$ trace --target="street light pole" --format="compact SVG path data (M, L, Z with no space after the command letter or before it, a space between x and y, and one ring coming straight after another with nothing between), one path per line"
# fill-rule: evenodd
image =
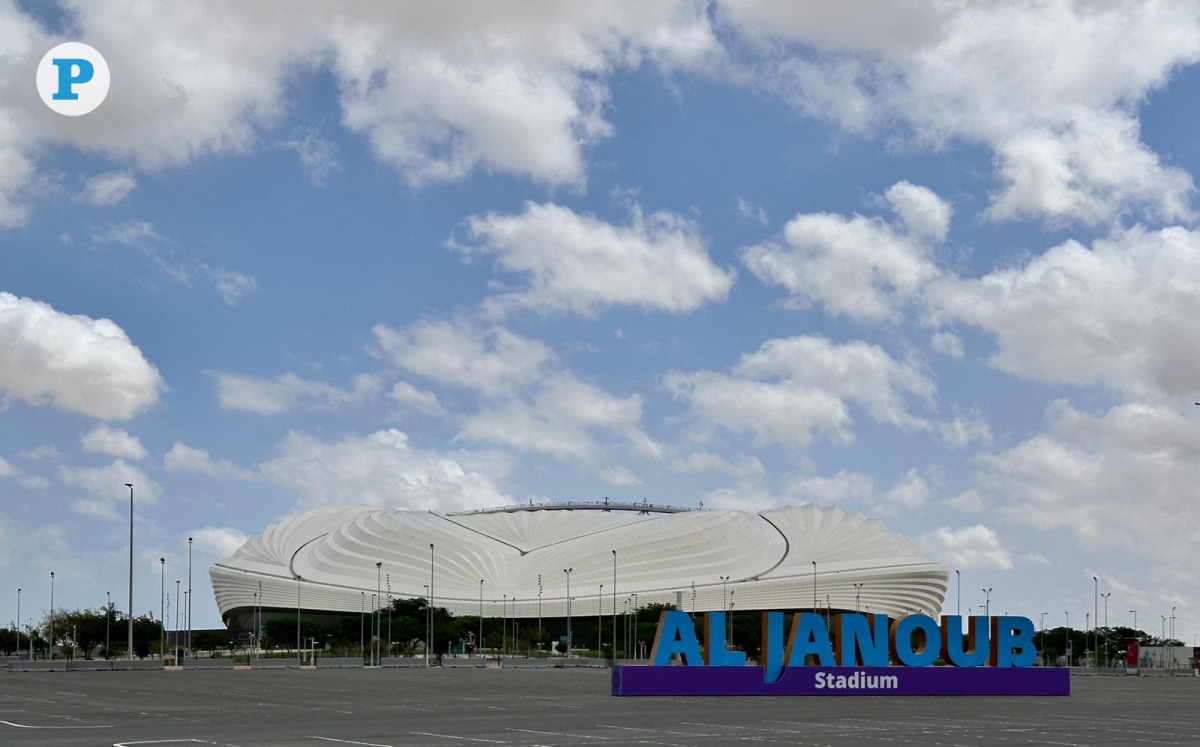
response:
M166 643L165 632L166 628L165 613L165 557L160 557L160 650L160 658L165 660L165 649Z
M133 484L126 482L125 486L129 488L130 498L129 565L128 606L128 633L127 637L128 655L131 661L134 657L133 642L133 584L134 568L133 564L134 552L134 529L133 525L134 517L133 509L134 495Z
M815 560L812 561L813 573L813 612L818 612L817 582L817 564Z
M602 614L603 592L603 583L599 584L597 617L598 637L598 657L602 658Z
M1071 662L1071 654L1070 650L1071 646L1070 641L1069 611L1065 611L1066 620L1065 635L1066 639L1064 651L1066 656L1066 661L1069 669Z
M106 645L105 656L106 660L111 658L111 595L109 591L106 591Z
M612 589L613 609L612 632L612 662L615 667L617 654L616 634L617 622L617 610L616 606L617 592L617 552L614 548L612 551L613 561L613 580Z
M188 537L188 580L186 617L187 621L187 630L186 637L185 654L191 650L192 634L192 607L194 595L192 584L192 559L193 537Z
M856 613L860 612L860 597L861 589L866 582L852 583L856 590Z
M726 619L726 623L728 626L728 610L727 603L726 586L729 576L719 576L719 578L722 582L722 612Z
M985 593L985 617L990 617L990 592L992 591L992 587L988 587L981 590Z
M302 660L301 649L301 586L302 578L300 574L296 574L297 586L297 654ZM189 622L189 634L190 632L190 620ZM189 603L190 606L190 598Z
M1040 638L1041 638L1039 649L1039 660L1041 665L1045 667L1045 658L1044 654L1045 640L1045 617L1048 612L1043 612L1041 615L1040 626L1041 634Z
M51 585L51 599L49 625L49 659L53 661L54 629L54 591L55 571L50 571Z
M16 621L17 641L17 647L16 647L18 656L20 655L21 649L21 635L20 626L21 616L20 612L21 588L18 586L17 593L17 617Z
M484 579L480 579L479 615L479 637L477 643L477 647L479 651L482 651L483 645L483 625L482 621L483 617L483 595Z
M1097 663L1097 668L1099 668L1098 662L1099 642L1099 603L1098 580L1096 576L1093 576L1094 588L1094 603L1093 618L1094 622L1093 633L1093 649Z
M957 588L956 615L961 616L961 576L960 572L957 568L955 571L956 575Z
M567 568L563 570L566 575L566 589L567 633L567 645L566 658L570 658L571 654L571 645L572 641L571 630L571 614L570 577L573 568Z
M1108 663L1108 657L1109 653L1107 647L1107 636L1109 632L1107 618L1107 602L1112 593L1111 591L1100 595L1104 601L1104 644L1105 662Z
M434 593L434 559L435 544L429 543L430 555L430 567L429 598L428 617L429 633L428 640L429 644L426 648L427 662L426 662L428 668L429 664L429 656L434 644L434 619L433 615Z

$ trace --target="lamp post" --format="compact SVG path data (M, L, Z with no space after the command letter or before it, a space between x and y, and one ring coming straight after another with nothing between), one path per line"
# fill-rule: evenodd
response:
M130 498L129 565L128 604L128 632L127 636L128 656L132 660L134 656L133 642L133 562L134 550L133 546L134 538L133 522L134 518L133 509L134 493L133 484L125 482L125 486L129 488Z
M106 591L106 643L105 656L106 660L111 658L111 652L110 648L111 644L111 595L109 591Z
M1041 637L1039 651L1039 660L1042 666L1045 666L1044 648L1045 644L1045 617L1048 612L1043 612L1041 615L1040 623Z
M856 590L856 613L860 612L860 597L861 589L866 582L852 583Z
M1070 667L1071 661L1071 652L1069 618L1069 611L1065 612L1066 619L1065 628L1065 638L1066 638L1064 650L1066 657L1067 666Z
M507 594L506 592L502 594L502 637L501 656L504 656L507 650L507 615L508 611L507 598Z
M1107 666L1109 653L1107 646L1107 637L1109 632L1107 618L1107 602L1112 593L1111 591L1100 595L1103 599L1104 611L1104 647L1105 661Z
M297 655L301 658L301 588L302 578L300 574L296 574L297 586ZM189 635L190 633L190 620L189 622Z
M479 613L479 636L477 644L477 648L482 652L483 642L483 625L482 621L483 615L483 595L484 579L480 579Z
M732 649L733 645L733 632L732 617L734 605L731 593L731 597L729 607L730 622L727 627L728 639L726 646L727 650Z
M48 642L49 648L49 659L53 661L54 629L54 591L55 571L50 571L51 587L51 598L49 624L49 638Z
M430 566L429 599L428 614L429 636L428 638L429 644L426 648L427 661L426 663L428 668L430 651L432 650L434 641L434 619L433 615L434 593L434 559L435 544L429 543L430 555Z
M985 617L990 617L990 592L993 590L992 587L988 587L981 590L985 593Z
M1173 606L1171 610L1171 615L1169 619L1169 640L1170 642L1168 647L1169 655L1169 662L1172 669L1174 665L1173 654L1174 656L1174 647L1173 643L1174 639L1174 634L1175 606Z
M390 656L392 652L392 605L390 583L390 574L387 574L386 578L387 592L388 616L388 633L389 655Z
M160 636L160 658L165 659L165 652L166 642L165 633L166 629L165 612L165 557L160 557L160 621L161 625Z
M1159 615L1162 619L1162 625L1160 633L1160 661L1163 667L1166 667L1165 655L1166 647L1166 615Z
M360 590L360 659L362 658L362 654L365 653L365 591Z
M640 659L640 644L637 639L638 611L639 613L638 598L636 591L633 595L632 615L633 619L633 623L631 643L634 649L635 654L634 656L635 660Z
M602 657L602 613L603 591L603 582L599 586L598 599L597 622L598 650L597 648L598 657Z
M185 652L191 650L192 632L192 606L194 595L192 587L192 557L193 537L188 537L188 588L186 613L187 625L186 641Z
M570 658L571 654L571 607L570 590L569 586L570 582L570 575L574 568L565 568L564 572L566 576L567 634L567 645L566 658Z
M956 615L961 616L961 576L960 572L957 568L955 571L956 575L957 588Z
M728 625L728 615L727 617L728 610L727 605L726 584L730 577L724 575L719 577L722 583L722 612L726 617L726 622Z
M817 582L817 564L815 560L812 561L813 573L813 612L818 612Z
M180 624L179 626L181 604L180 587L181 582L177 578L176 583L176 613L174 629L173 652L177 658L179 643L179 634ZM174 663L178 664L178 660Z
M1093 633L1093 651L1096 652L1097 668L1099 667L1098 663L1099 641L1099 603L1098 580L1096 576L1093 576L1094 588L1094 603L1093 618L1094 622Z
M20 612L21 588L18 586L17 593L17 615L16 620L17 642L17 646L16 648L19 656L21 649L21 637L20 624L21 616Z
M373 601L373 638L372 657L377 665L380 663L379 659L378 646L381 630L379 616L379 603L382 599L382 576L381 571L382 561L376 561L377 575L377 591Z
M1137 610L1135 609L1130 611L1133 615L1133 619L1134 621L1133 626L1134 630L1140 633L1137 626Z
M617 618L616 598L617 600L617 552L614 548L612 551L613 561L613 580L612 589L613 609L612 632L612 660L614 666L616 662L617 652L616 636Z

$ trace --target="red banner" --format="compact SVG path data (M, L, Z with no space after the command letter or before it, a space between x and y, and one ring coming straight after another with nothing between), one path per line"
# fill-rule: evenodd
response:
M1139 641L1135 639L1130 639L1127 643L1127 649L1126 666L1134 668L1138 667L1139 663Z

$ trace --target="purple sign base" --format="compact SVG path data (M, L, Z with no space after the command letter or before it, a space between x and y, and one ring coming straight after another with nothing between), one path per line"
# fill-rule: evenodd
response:
M777 683L764 682L764 669L753 666L717 667L697 666L617 666L612 669L612 696L688 696L835 695L906 696L933 695L949 696L1006 695L1031 696L1066 696L1070 694L1070 673L1066 668L918 667L827 667L807 666L787 668Z

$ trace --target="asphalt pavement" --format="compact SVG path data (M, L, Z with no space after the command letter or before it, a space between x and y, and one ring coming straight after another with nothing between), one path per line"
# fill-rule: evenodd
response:
M562 747L648 745L679 747L753 744L802 745L916 745L955 746L1200 744L1200 677L1074 677L1070 697L897 697L613 698L607 670L432 670L302 670L0 673L0 744L4 747L122 747L189 744L234 747L323 747L360 744L368 747L501 745Z

